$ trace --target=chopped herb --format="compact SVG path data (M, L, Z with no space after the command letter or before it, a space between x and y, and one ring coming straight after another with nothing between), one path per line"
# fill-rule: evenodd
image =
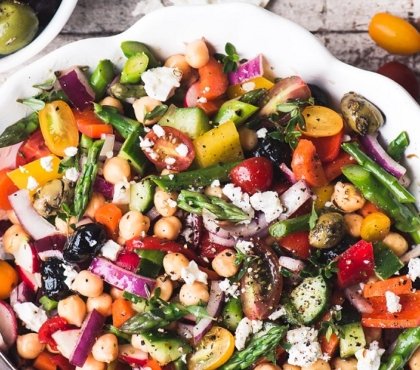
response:
M321 260L321 252L318 248L317 250L313 251L308 259L308 263L304 269L302 270L300 274L302 278L308 277L312 277L316 276L321 275L326 279L331 279L338 270L336 261L331 261L325 264Z
M333 333L337 335L337 336L341 338L343 337L343 333L342 329L338 324L342 317L341 312L341 310L333 308L330 311L330 318L326 321L322 321L320 330L326 337L327 341L329 341Z
M312 207L312 209L309 220L309 226L311 230L314 228L318 219L318 215L315 209L315 202L313 202Z
M223 69L224 73L228 73L231 72L236 71L240 59L238 54L234 45L228 42L225 46L225 50L226 54L217 53L215 54L215 58L219 61L223 63Z

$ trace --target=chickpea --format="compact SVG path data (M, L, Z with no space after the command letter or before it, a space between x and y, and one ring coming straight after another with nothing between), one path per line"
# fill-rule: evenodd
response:
M92 348L92 355L95 360L102 362L109 363L117 359L118 355L118 342L117 338L114 334L108 333L99 337L96 341Z
M408 363L409 367L410 370L416 370L420 369L420 349L417 349L414 353L410 359Z
M328 362L327 362L323 360L319 359L311 365L302 367L301 369L304 370L331 370L331 368Z
M165 62L164 66L172 68L176 68L182 72L182 81L187 81L190 76L192 72L190 65L187 63L186 58L184 55L180 54L177 54L170 56Z
M77 219L75 216L71 216L69 220L67 222L61 218L57 216L54 221L56 227L58 231L62 234L67 235L67 236L73 234L74 230L71 225L73 225L77 223Z
M76 367L76 370L105 370L107 366L106 367L106 363L98 361L91 355L90 353L82 367Z
M181 303L187 306L192 305L196 305L202 303L207 303L209 299L209 294L207 285L200 282L195 282L191 285L185 284L180 288L179 298Z
M219 275L223 277L231 277L235 275L239 269L239 265L235 263L236 259L236 254L234 250L230 249L226 249L216 255L212 262L212 266L215 272Z
M179 172L171 169L164 168L161 172L161 174L162 176L171 174L175 174Z
M112 157L105 162L103 169L103 175L105 180L115 185L119 182L125 181L129 178L131 173L131 169L128 160L118 157Z
M382 329L380 328L374 328L364 327L363 330L365 335L366 343L369 344L375 341L380 341L381 339L382 333Z
M106 106L110 106L115 108L122 114L124 113L124 109L122 103L117 99L113 97L109 96L106 96L100 103L101 105Z
M17 351L20 357L27 359L34 359L45 349L45 345L40 343L39 338L37 333L30 333L24 335L18 336L16 344L17 346Z
M260 364L253 369L255 370L280 370L282 369L278 366L272 363L262 363L264 364Z
M69 324L75 325L79 327L81 326L86 315L87 311L85 302L77 295L73 295L59 301L57 309L58 311L58 315L66 319Z
M154 204L156 209L159 214L165 217L172 216L177 212L177 206L176 201L178 194L174 192L166 192L160 189L156 189L154 196Z
M100 193L94 192L91 197L84 215L92 219L93 221L96 212L99 208L105 204L105 197Z
M347 213L355 212L363 207L365 203L365 199L357 189L351 184L347 183L337 182L334 188L334 192L332 198L333 203L344 212Z
M83 270L78 273L73 283L72 288L82 295L88 297L92 298L100 296L103 292L104 284L102 279L98 276L87 270Z
M6 253L14 254L22 245L27 243L29 239L29 236L20 224L15 224L7 229L3 236L3 241L4 249Z
M170 240L175 240L179 235L182 228L182 223L177 217L173 216L165 217L160 219L155 223L154 228L154 233L158 238Z
M239 135L240 143L242 147L245 151L250 151L254 149L257 146L258 142L258 138L256 133L254 130L244 127L238 131Z
M131 338L131 344L135 349L139 349L147 353L148 353L149 349L142 336L138 334L133 334Z
M119 289L115 287L111 287L110 292L110 294L113 300L115 300L119 298L123 298L123 295L124 291Z
M192 67L197 69L202 67L207 64L210 58L209 51L205 42L204 39L198 39L187 44L186 48L185 57L186 62Z
M405 238L401 235L395 232L391 232L387 234L383 240L383 243L390 249L398 256L401 256L407 252L409 246Z
M356 238L360 238L360 234L361 226L363 221L363 217L362 216L355 213L351 213L349 214L345 214L344 217L344 221L347 232L352 236Z
M174 281L181 279L181 273L182 269L188 267L189 261L183 254L177 253L169 253L164 256L163 262L163 266L166 274Z
M20 225L20 222L17 217L14 211L15 210L8 210L6 213L9 220L12 224L16 225Z
M146 96L138 99L134 101L133 106L135 116L137 120L145 125L152 125L158 121L160 117L157 117L153 119L149 119L145 120L145 115L153 110L153 109L162 104L162 102L150 97Z
M226 197L223 193L222 188L219 186L207 186L204 190L204 194L208 196L214 196L222 199L226 199Z
M283 370L301 370L301 367L294 365L293 365L286 363L287 364L283 364Z
M129 211L120 219L119 226L119 234L123 239L128 240L138 236L144 235L148 231L150 227L150 220L148 217L137 211Z
M102 315L106 317L110 316L112 313L112 299L111 295L106 293L103 293L97 297L92 297L88 298L86 303L87 307L87 312L91 312L95 309L96 310Z
M173 291L173 284L169 276L162 275L156 278L156 284L154 290L157 288L160 288L160 298L165 301L169 301L172 295Z
M357 361L355 358L343 359L339 358L335 358L332 362L332 366L333 370L357 370Z

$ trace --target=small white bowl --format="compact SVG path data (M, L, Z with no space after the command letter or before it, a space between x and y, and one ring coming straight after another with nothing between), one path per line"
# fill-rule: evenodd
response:
M77 0L62 0L62 1L56 12L48 24L36 38L26 46L19 50L9 55L0 58L0 73L5 72L25 62L37 54L49 44L60 32L70 17L77 3Z

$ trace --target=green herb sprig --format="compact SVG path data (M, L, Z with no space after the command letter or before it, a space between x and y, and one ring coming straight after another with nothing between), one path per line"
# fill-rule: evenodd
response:
M223 63L223 69L224 73L227 73L236 71L238 67L238 63L240 59L238 54L234 45L228 42L225 46L225 50L226 54L217 53L214 55L216 59L222 63Z

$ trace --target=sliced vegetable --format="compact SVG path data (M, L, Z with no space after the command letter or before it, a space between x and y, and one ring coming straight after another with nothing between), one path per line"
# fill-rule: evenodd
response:
M360 349L364 348L366 344L366 341L362 325L359 323L351 323L344 325L341 327L343 335L340 341L340 358L346 358L352 356Z
M219 124L222 124L228 121L233 121L237 125L238 125L244 122L254 114L258 109L258 107L253 105L242 102L238 100L232 100L224 102L220 108L213 121Z
M49 155L51 154L50 150L46 147L45 141L42 135L41 130L36 130L31 136L20 145L19 149L16 155L16 159L13 165L9 163L9 167L14 168L17 166L22 166L35 160ZM6 149L5 147L2 151Z
M92 110L88 109L88 110L81 111L77 110L73 110L74 117L79 131L87 136L91 138L99 139L102 138L102 135L111 134L113 133L113 129L111 125L105 123L96 116Z
M89 83L88 79L79 67L76 66L64 71L61 71L58 77L58 80L62 89L75 107L82 111L90 106L95 99L95 93Z
M5 302L0 300L0 334L2 338L5 345L6 349L9 349L16 341L18 333L18 326L16 316L12 308L9 304Z
M118 156L122 158L127 159L131 166L139 175L143 175L145 171L148 164L147 159L143 152L139 150L140 144L140 136L143 131L143 127L139 126L128 136L121 148L119 152Z
M399 271L404 265L404 264L395 254L391 249L381 243L375 243L374 246L375 270L375 274L381 279L388 279Z
M242 84L238 84L229 86L227 91L227 95L229 99L233 99L250 92L257 91L263 92L265 96L267 91L273 87L275 84L266 78L262 77L256 77Z
M310 255L310 251L311 247L309 243L309 231L297 231L285 236L278 240L278 244L283 248L289 251L297 257L301 259L308 259Z
M301 130L304 135L308 137L318 138L323 137L328 137L336 135L343 130L343 121L341 117L338 113L331 109L323 106L318 106L314 105L312 106L308 106L304 108L302 114L305 120L305 129Z
M239 84L250 80L254 78L263 76L264 72L263 65L263 57L261 53L258 56L243 63L239 65L235 71L228 74L229 82L232 86L233 85Z
M112 203L107 203L96 210L95 214L95 220L106 227L109 234L115 236L118 231L119 222L122 217L122 212L120 208L116 205Z
M343 135L343 130L332 136L314 138L314 137L308 139L315 145L316 151L322 163L323 162L330 162L336 159L340 152ZM308 138L305 134L304 138Z
M223 73L223 66L213 58L210 58L209 62L205 66L198 69L199 76L200 90L200 95L204 98L210 100L215 99L222 95L226 92L228 85L228 80L227 76Z
M123 41L121 44L121 49L124 54L127 58L129 58L139 53L145 53L147 56L149 60L149 66L150 68L154 68L160 66L161 64L155 56L147 45L141 42L137 41Z
M363 291L363 295L365 298L380 297L384 297L386 291L390 291L399 296L406 294L410 294L412 291L412 282L410 278L404 275L386 279L386 280L374 282L369 282L364 286Z
M351 156L345 152L343 151L339 151L338 155L335 159L330 162L329 162L324 165L324 169L325 175L328 181L329 182L330 182L338 177L342 175L342 168L348 165L355 164L356 160Z
M90 271L102 277L107 283L120 289L147 298L150 291L152 291L155 285L155 280L134 274L115 265L111 262L101 257L95 257L92 262L89 268Z
M90 77L89 81L91 86L95 93L96 99L101 99L105 94L106 90L108 86L113 80L115 76L114 65L110 60L106 59L100 61Z
M230 298L228 302L224 306L222 314L223 324L226 328L234 333L239 323L243 317L243 313L241 303L239 298Z
M119 354L118 358L125 363L126 363L132 366L146 366L148 362L148 354L145 352L139 349L133 347L132 345L128 344L124 344L119 346Z
M149 179L143 179L143 180L134 184L131 184L130 189L130 201L129 206L130 210L135 210L143 213L147 211L151 208L153 204L154 188L153 182Z
M387 148L387 153L395 160L399 160L403 157L405 149L407 148L410 143L409 137L407 133L408 132L403 131L392 141L389 144Z
M9 196L18 190L18 189L12 181L8 176L7 173L10 171L7 169L2 169L4 170L0 170L0 209L7 210L13 209L9 201Z
M45 322L42 325L39 330L38 335L40 343L44 344L48 344L52 350L57 350L57 344L53 338L52 335L56 332L60 330L66 330L71 328L71 325L68 324L67 320L59 316L55 316L50 318Z
M59 330L53 333L52 336L53 340L57 343L57 348L60 352L65 358L70 359L71 356L78 342L81 333L81 329L69 329L65 330Z
M304 215L277 222L277 223L271 225L269 229L270 235L276 238L283 238L288 235L301 231L305 231L309 230L309 224L310 214Z
M306 181L300 180L287 189L284 193L280 195L280 199L282 204L286 211L281 214L279 218L280 220L284 220L290 217L302 207L312 196L311 189L307 186Z
M37 112L32 112L29 116L25 117L10 125L6 127L6 128L0 136L0 148L7 147L18 143L26 139L34 132L38 129L39 125L38 116Z
M131 302L125 299L121 298L117 298L112 304L112 322L114 327L119 328L125 324L129 320L136 315L136 311L133 308Z
M135 100L145 96L148 96L145 90L144 85L139 84L133 85L125 85L119 82L117 77L111 84L108 89L108 93L115 98L128 103L132 104Z
M134 55L130 56L124 65L121 74L120 80L122 84L136 84L140 82L142 73L147 69L149 62L149 58L143 51Z

